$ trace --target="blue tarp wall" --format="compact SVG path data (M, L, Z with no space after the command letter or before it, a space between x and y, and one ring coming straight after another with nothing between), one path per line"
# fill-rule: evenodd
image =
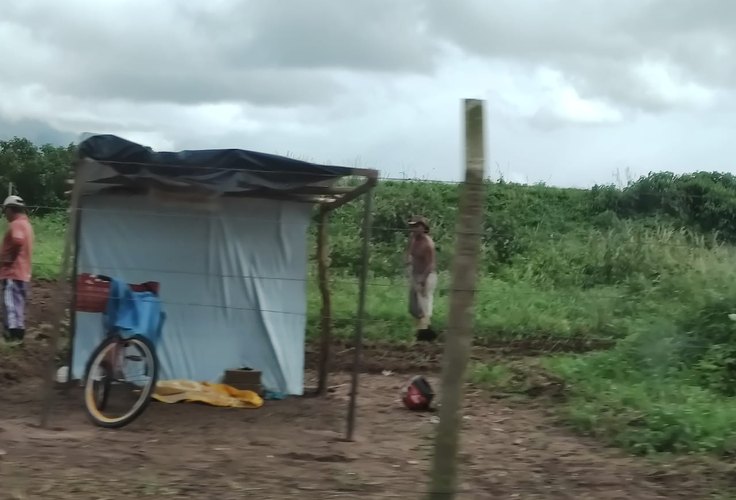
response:
M310 204L261 198L274 193L286 193L306 187L323 187L352 172L349 168L317 165L288 158L242 150L216 150L161 153L112 135L93 135L79 144L82 190L77 273L103 274L132 283L155 281L161 282L160 298L167 318L157 352L162 365L161 378L219 382L226 369L246 367L262 370L264 386L270 390L299 396L303 391L304 347L306 322L307 232L312 208ZM103 336L101 315L77 312L73 349L72 377L82 377L86 361ZM105 187L153 186L153 194L110 194ZM156 186L166 188L156 195ZM232 196L245 193L256 197Z

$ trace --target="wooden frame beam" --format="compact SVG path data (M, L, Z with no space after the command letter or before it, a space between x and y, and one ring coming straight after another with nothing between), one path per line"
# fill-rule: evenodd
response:
M328 271L329 267L329 245L328 241L329 225L329 212L320 207L317 240L317 260L319 288L322 300L320 328L320 345L318 371L318 379L317 394L322 396L326 395L328 386L328 378L330 369L332 334L331 301Z
M346 194L332 202L324 204L326 210L331 211L336 209L356 199L362 195L370 191L374 188L378 181L377 172L373 171L377 174L372 177L368 177L365 182L361 184Z
M44 384L42 403L40 415L40 427L47 428L51 409L54 390L55 374L55 361L57 354L60 335L63 324L65 309L65 301L58 301L54 313L57 318L56 328L51 331L46 361L42 368ZM70 211L70 223L67 229L59 274L57 278L57 294L62 295L70 273L70 263L73 251L75 255L78 249L74 248L77 232L78 212L81 190L79 181L72 184ZM75 179L79 170L75 169ZM69 375L71 379L71 365ZM69 312L74 315L74 310Z
M363 340L363 322L364 322L368 268L370 260L370 244L373 216L373 189L376 179L370 180L363 185L368 187L365 191L362 239L361 266L359 281L359 293L354 336L354 355L350 395L347 418L346 441L354 441L357 404L358 383L362 360Z

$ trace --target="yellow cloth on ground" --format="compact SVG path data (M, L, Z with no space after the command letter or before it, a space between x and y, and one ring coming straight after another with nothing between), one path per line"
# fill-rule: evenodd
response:
M168 380L158 382L155 390L152 396L155 400L166 403L193 402L203 403L220 407L245 408L260 408L263 404L263 399L253 391L240 390L225 384L215 384L204 382L197 382L186 380Z

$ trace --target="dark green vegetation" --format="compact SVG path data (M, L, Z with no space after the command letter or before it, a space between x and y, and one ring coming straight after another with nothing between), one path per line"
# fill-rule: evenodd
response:
M711 452L727 455L736 452L736 323L727 317L736 310L736 283L733 271L736 259L736 177L726 174L699 173L681 176L663 173L649 175L622 189L606 186L585 190L489 183L482 269L477 296L476 323L477 342L534 343L550 353L538 365L566 381L564 416L578 429L639 453L662 452ZM411 340L412 332L406 309L403 257L406 235L403 223L410 214L423 213L432 221L442 269L449 269L459 192L456 185L420 182L384 182L377 191L366 331L371 339L399 342ZM22 140L0 142L0 186L12 180L30 204L62 207L70 148L35 147ZM356 307L361 205L357 203L335 213L331 220L333 302L337 335L350 333ZM63 212L43 209L35 221L38 234L37 275L48 276L56 269L63 230ZM480 383L503 386L513 375L502 366L476 366L471 376ZM435 324L441 328L446 320L447 276L444 272L438 292ZM615 343L611 349L587 354L563 354L582 341ZM311 279L309 333L314 334L318 326L319 296Z

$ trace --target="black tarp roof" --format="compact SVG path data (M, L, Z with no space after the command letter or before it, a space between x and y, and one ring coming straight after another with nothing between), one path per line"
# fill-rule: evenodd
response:
M114 135L92 135L78 144L78 156L82 159L92 159L113 169L116 177L131 180L149 178L167 179L204 186L226 191L294 191L311 186L324 186L341 177L353 175L355 170L347 167L321 165L272 154L236 149L198 150L188 150L177 152L157 152L149 148Z

